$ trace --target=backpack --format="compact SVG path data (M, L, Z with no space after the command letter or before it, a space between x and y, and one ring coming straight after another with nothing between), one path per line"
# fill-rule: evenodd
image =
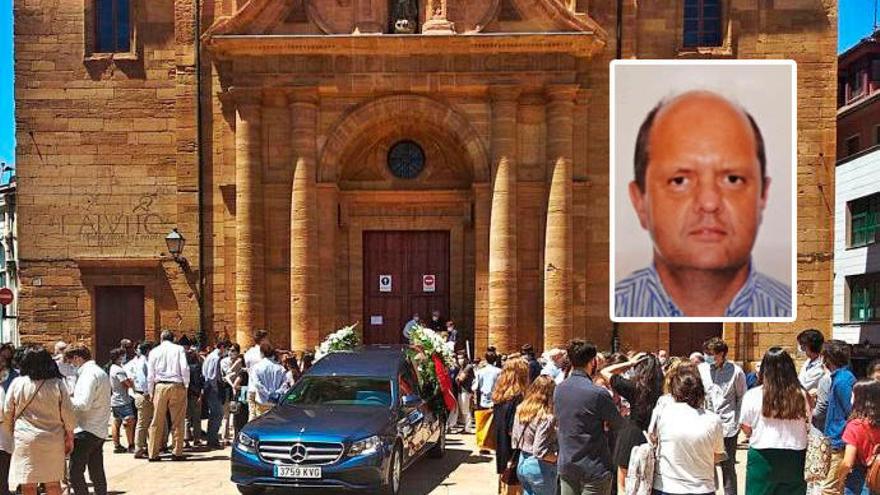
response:
M874 447L872 455L868 458L868 462L866 468L866 476L865 481L866 485L872 493L880 492L880 443Z

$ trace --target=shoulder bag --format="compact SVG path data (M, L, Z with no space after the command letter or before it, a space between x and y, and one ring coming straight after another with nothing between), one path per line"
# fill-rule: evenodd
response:
M868 489L873 493L880 493L880 444L874 446L872 454L868 459L866 467L866 475L865 482Z
M42 380L35 391L32 395L27 401L20 411L17 411L15 415L10 429L13 429L15 424L21 417L38 394L45 383L45 380Z
M518 443L516 447L512 451L511 456L500 476L501 482L509 486L515 486L520 484L517 473L517 469L519 461L523 439L526 431L531 425L531 420L524 428Z
M808 483L817 483L825 480L830 469L832 452L830 439L821 432L814 432L810 427L810 414L806 419L806 425L808 429L808 441L805 458L804 471L804 480ZM831 389L829 400L837 400Z

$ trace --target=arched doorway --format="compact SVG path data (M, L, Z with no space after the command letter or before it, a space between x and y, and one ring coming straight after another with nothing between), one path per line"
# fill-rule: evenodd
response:
M328 139L321 162L321 180L336 182L339 202L338 270L346 279L348 320L361 321L364 340L370 343L399 343L403 324L417 311L423 319L429 318L431 310L440 310L443 319L453 319L465 333L472 333L475 317L475 292L477 272L475 213L475 187L486 181L488 164L482 142L467 120L446 104L423 96L405 95L380 98L355 109L342 119Z

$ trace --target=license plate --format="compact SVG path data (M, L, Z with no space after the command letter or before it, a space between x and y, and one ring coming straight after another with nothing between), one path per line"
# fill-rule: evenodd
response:
M311 479L320 479L322 476L322 471L321 467L291 466L275 466L275 477L280 478Z

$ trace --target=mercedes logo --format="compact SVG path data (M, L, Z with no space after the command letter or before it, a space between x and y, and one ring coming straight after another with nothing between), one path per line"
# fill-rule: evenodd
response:
M291 460L295 463L300 463L306 460L307 456L307 450L305 446L301 443L295 443L291 448L290 452L290 456Z

